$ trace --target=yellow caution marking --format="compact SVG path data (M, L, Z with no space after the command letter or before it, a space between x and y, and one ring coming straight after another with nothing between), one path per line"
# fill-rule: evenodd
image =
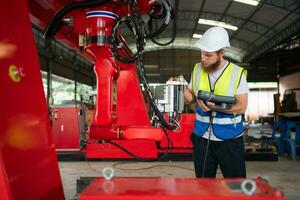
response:
M21 81L21 76L19 71L16 65L11 65L9 68L9 75L12 80L17 83Z

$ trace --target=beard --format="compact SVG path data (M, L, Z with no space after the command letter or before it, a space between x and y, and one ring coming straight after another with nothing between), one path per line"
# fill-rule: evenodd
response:
M204 70L208 73L214 72L215 71L219 68L221 61L221 60L219 57L218 60L214 63L209 65L205 65L202 63L201 63L203 67Z

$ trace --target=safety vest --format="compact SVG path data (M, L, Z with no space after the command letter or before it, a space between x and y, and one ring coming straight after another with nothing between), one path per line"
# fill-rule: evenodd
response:
M194 126L194 134L201 136L208 130L211 119L212 130L216 137L220 139L225 140L234 138L242 133L244 128L241 115L228 114L220 112L210 111L212 112L205 112L198 106L196 109L196 120ZM199 90L203 90L209 92L213 92L214 95L229 96L234 97L237 89L242 75L245 70L242 68L230 62L223 71L219 78L215 81L214 90L211 89L209 74L204 70L202 68L200 64L196 64L193 71L192 80L192 88L196 97Z

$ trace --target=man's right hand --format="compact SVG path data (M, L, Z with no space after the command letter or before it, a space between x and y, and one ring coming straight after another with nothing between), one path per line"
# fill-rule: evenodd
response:
M185 81L186 83L186 81L183 76L179 76L175 77L171 77L167 80L170 81Z
M195 102L196 98L192 90L193 89L185 88L184 91L184 99L186 104L193 104ZM176 77L171 77L167 80L170 81L179 81L180 79L180 77L178 76ZM185 79L184 80L185 82Z
M199 106L204 112L208 112L212 110L207 106L205 104L202 100L197 100L197 102Z
M177 81L178 79L178 77L171 77L167 80L170 81Z

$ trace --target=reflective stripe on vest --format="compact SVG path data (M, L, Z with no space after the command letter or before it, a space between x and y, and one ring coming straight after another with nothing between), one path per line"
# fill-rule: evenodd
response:
M234 118L236 119L224 118L219 118L215 117L213 118L213 122L212 122L213 124L226 125L235 123L239 123L243 120L242 119L241 115L239 115ZM210 117L208 116L201 116L200 114L196 113L196 119L201 122L205 123L209 123ZM235 121L232 121L233 120Z
M247 81L248 72L245 68L243 71L243 74L245 77Z
M209 123L210 119L210 117L208 116L203 116L197 113L196 114L196 120L201 121L199 122Z

